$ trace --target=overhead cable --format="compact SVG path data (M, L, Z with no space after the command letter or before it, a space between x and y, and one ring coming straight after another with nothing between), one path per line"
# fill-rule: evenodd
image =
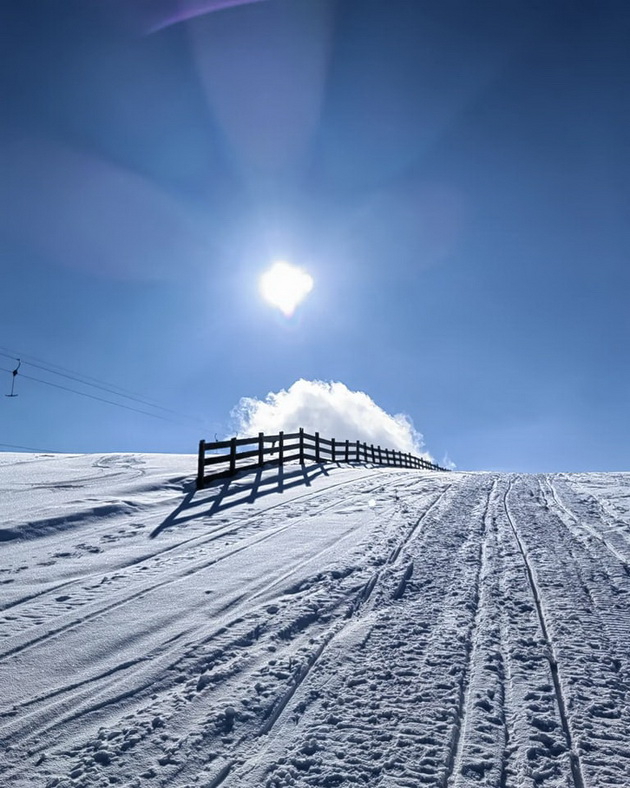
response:
M80 382L85 383L89 382L99 386L115 389L117 394L119 392L133 396L140 396L137 392L133 392L129 390L98 378L88 376L71 369L50 362L32 355L21 353L15 350L4 347L0 347L0 355L9 358L14 358L21 357L25 362L35 366L36 364L43 365L46 371L56 374L65 373L79 378Z
M18 445L0 443L0 447L12 449L17 449L32 452L46 454L51 454L60 453L52 450L36 449L36 448Z
M44 380L23 373L19 373L22 378L36 382L69 392L118 407L162 420L174 423L178 423L176 419L142 410L137 408L100 397L86 392L79 391L63 385ZM4 368L0 368L0 371L12 373L11 370Z
M191 416L160 405L131 393L125 393L125 389L80 374L55 365L50 365L45 362L37 363L26 360L30 357L21 355L23 364L36 368L48 373L53 374L116 396L136 402L147 407L156 409L190 421L201 422L200 418ZM13 359L18 357L5 352L7 348L0 348L0 356ZM22 377L29 377L21 373Z

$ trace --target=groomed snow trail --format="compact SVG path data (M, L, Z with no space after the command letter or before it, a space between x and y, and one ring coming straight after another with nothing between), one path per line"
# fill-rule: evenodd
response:
M0 772L6 785L69 788L118 785L217 788L362 785L383 787L606 788L630 784L630 474L531 475L438 473L359 467L291 467L225 482L202 492L193 491L194 457L146 455L53 456L0 454Z

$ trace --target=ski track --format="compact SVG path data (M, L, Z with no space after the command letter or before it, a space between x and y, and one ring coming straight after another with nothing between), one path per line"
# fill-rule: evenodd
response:
M510 482L504 494L504 505L506 517L522 559L531 597L533 599L543 652L549 668L557 718L541 716L536 718L532 716L531 721L537 728L546 733L553 732L563 740L568 758L574 788L584 788L584 780L579 757L573 745L573 735L567 714L568 705L559 675L558 660L554 641L551 636L547 619L548 615L541 597L541 589L523 541L518 531L515 518L508 505L508 499L514 484ZM562 747L556 738L539 736L539 740L551 756L562 753ZM557 763L550 758L554 772L561 773ZM544 753L536 752L539 756ZM543 705L543 712L547 710ZM545 691L549 694L546 686Z
M176 562L187 564L191 559L190 550L193 546L196 551L208 547L213 548L213 543L221 539L240 536L247 527L264 527L270 511L279 507L287 507L286 502L270 507L254 515L236 518L225 526L216 528L208 535L191 537L144 557L135 558L127 565L117 565L114 577L102 576L98 578L89 575L76 580L71 580L0 606L1 611L7 610L38 598L38 607L20 611L28 630L38 618L48 621L56 614L62 615L75 605L83 606L100 594L96 593L103 584L120 585L137 574L137 570L148 571L144 578L161 574L165 566L164 555L169 554L166 559L170 570ZM225 555L214 556L210 562L198 562L182 571L184 575L203 569L233 554L281 533L296 524L292 518L287 524L266 529L263 534L254 538L247 545L229 549ZM82 596L72 601L67 593L61 601L47 598L61 589L68 591L70 587L84 583L87 578L90 584L81 586ZM161 586L176 581L179 575L151 586L146 584L137 594L143 595ZM329 508L337 507L340 503L336 499L311 512L305 516L314 517ZM322 496L323 492L314 492L294 499L294 506L299 502ZM113 603L89 615L98 615L119 604ZM59 630L83 621L86 617L81 617ZM124 595L121 605L134 598ZM13 622L18 620L14 613L7 618ZM20 625L14 623L12 627L13 633ZM57 629L45 637L57 634ZM123 572L131 566L132 572ZM0 659L4 656L0 647ZM112 589L107 588L109 596Z
M115 703L129 695L139 695L144 687L149 687L165 669L175 669L178 659L165 665L163 656L170 657L173 652L181 660L181 645L168 649L156 648L143 659L129 660L86 680L72 683L13 706L3 714L14 719L14 723L9 722L4 729L9 736L15 735L12 731L27 729L29 733L29 741L34 740L34 734L49 733L55 728L66 726L68 722L92 711ZM332 496L324 490L308 496L314 498L324 495L326 499L324 503L310 509L307 515L295 517L299 501L292 506L291 514L282 526L265 529L262 534L246 539L245 543L229 549L211 561L189 563L165 581L147 586L146 582L135 594L127 594L112 602L110 596L107 604L98 606L90 612L83 608L80 617L75 617L61 627L48 628L41 634L5 651L5 658L9 658L28 649L41 647L44 641L57 638L75 627L85 628L85 624L102 617L116 608L148 594L158 588L178 581L243 551L255 548L263 541L277 537L289 528L296 529L302 520L317 518L332 508L346 509L358 500L357 496L347 496L341 506L336 492ZM292 574L304 568L310 563L316 563L323 553L349 537L350 532L346 531L337 536L323 548L295 565L282 576L265 581L270 589L289 580ZM358 497L362 500L376 489L383 489L383 482L387 480L387 476L379 475L379 483L376 488L372 485L366 487L362 479L375 475L373 473L360 476L351 482L362 493ZM223 605L219 612L223 614L244 598L249 610L253 596L261 596L265 585L257 580L259 586L264 587L255 594L241 593L236 600ZM239 616L222 624L219 615L215 633L205 640L210 641L242 622ZM237 518L236 528L231 524L229 533L233 535L242 529L247 520L250 526L264 518L264 512L254 517ZM128 680L124 673L135 667L135 681L139 686L134 690L124 690ZM143 683L137 666L143 664L154 677ZM408 487L415 482L408 477L399 481L399 486ZM72 694L71 702L57 700L63 694ZM206 542L215 540L197 540L194 548L204 547ZM80 687L88 687L89 692L81 694L75 691ZM37 712L30 711L24 716L25 708L37 706ZM197 641L189 652L205 644ZM236 642L242 646L243 634L236 637ZM295 622L290 622L284 630L290 631ZM294 596L300 588L287 590ZM105 692L105 697L102 701L94 700ZM182 632L171 639L178 642ZM90 686L100 681L104 685L98 687ZM51 698L55 699L53 704L45 705ZM35 746L30 749L35 753L39 748ZM156 672L155 667L159 661L160 669ZM100 589L104 583L99 582L96 587ZM64 713L77 706L70 714ZM122 679L119 675L112 679L115 674L123 674ZM350 567L348 574L356 568ZM246 646L249 636L245 635ZM345 573L339 572L339 576L343 577ZM234 615L235 611L230 609L230 614ZM259 623L255 629L261 629ZM89 697L90 703L84 702ZM226 530L222 535L228 535Z
M471 629L468 633L469 655L465 678L461 690L447 774L442 784L457 787L478 783L483 779L489 784L501 786L504 775L504 753L507 737L504 709L505 693L503 664L505 659L496 616L496 601L498 597L496 516L497 496L497 481L495 480L489 496L484 516L485 534L480 547L479 573L475 606L475 618Z
M30 500L28 542L13 538L0 547L11 560L0 565L0 742L0 770L18 788L104 788L111 785L186 788L273 788L366 785L378 788L609 788L630 786L630 571L630 476L622 474L547 475L431 473L365 468L335 469L285 493L260 497L251 508L245 486L240 504L210 509L217 489L185 498L188 480L148 457L124 455L17 460L0 466L11 473L11 496L23 496L31 472L32 487L61 507L57 518ZM64 473L55 488L54 468Z
M437 701L460 696L462 671L452 669L451 647L466 652L468 644L460 639L460 623L470 626L472 618L468 605L474 598L479 563L475 562L475 534L462 529L454 515L462 502L448 494L440 498L399 552L400 572L382 573L371 598L378 594L382 603L360 608L331 643L321 661L322 680L313 681L314 688L301 687L297 707L304 710L304 731L300 742L286 744L287 729L291 729L291 719L280 726L274 739L284 751L298 753L287 759L280 757L271 772L245 764L242 776L235 774L234 785L337 785L350 778L374 784L383 777L394 785L433 784L448 756L449 738L444 736L451 728L445 706ZM454 565L455 580L474 578L472 584L465 582L448 583L454 563L445 546L450 547L462 559ZM412 608L414 616L399 616L399 607ZM400 692L412 694L412 704L402 700ZM309 700L314 696L319 701L309 710ZM450 529L444 527L450 520L453 524Z
M611 564L611 554L603 552L596 561L572 532L571 522L580 519L565 508L549 506L555 500L550 491L550 481L540 478L538 482L542 509L538 515L546 539L544 554L539 541L534 543L532 531L532 497L519 496L521 528L524 540L530 540L529 554L544 601L548 638L553 644L553 657L559 694L565 696L563 715L573 746L571 754L576 788L582 785L627 785L630 781L630 753L625 742L630 716L626 698L630 686L627 660L629 615L627 603L618 604L630 591L627 575L620 571L616 561Z

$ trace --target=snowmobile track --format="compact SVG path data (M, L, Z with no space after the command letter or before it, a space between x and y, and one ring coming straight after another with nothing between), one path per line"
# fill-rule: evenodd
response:
M514 483L511 478L503 496L503 502L506 516L515 538L522 558L534 601L540 628L548 650L547 655L560 718L569 753L569 758L573 780L575 788L585 788L579 756L573 745L573 738L568 719L567 706L559 676L558 663L543 608L539 587L536 581L534 572L519 534L508 504L508 499Z
M479 638L478 633L483 629L488 629L492 622L488 620L488 612L491 608L491 601L487 585L496 580L491 563L492 556L489 542L495 521L493 514L494 503L497 493L497 483L495 479L489 492L483 517L484 528L479 547L479 570L475 581L474 604L475 610L470 629L466 634L467 656L465 672L462 678L451 745L446 764L446 769L442 783L442 788L456 787L462 784L462 778L469 773L484 775L491 768L485 769L488 764L472 757L473 753L478 756L480 750L479 743L474 740L479 729L489 729L478 709L485 711L490 702L485 698L483 703L475 700L475 695L480 696L477 685L486 688L490 678L486 675L476 676L477 672L483 674L487 660L481 660L478 653L488 641L488 633L484 632L485 638ZM499 768L501 775L505 772L504 757ZM501 678L500 687L502 697L504 690ZM505 733L505 720L500 732ZM474 765L481 772L472 772Z

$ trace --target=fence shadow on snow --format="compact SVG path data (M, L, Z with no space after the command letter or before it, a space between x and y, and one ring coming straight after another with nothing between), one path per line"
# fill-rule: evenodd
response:
M322 475L329 476L329 469L321 465L300 466L289 469L280 465L275 473L263 475L264 468L258 468L256 474L249 478L240 477L226 479L222 482L213 485L207 490L208 494L194 499L197 488L189 489L181 503L149 534L150 538L155 538L166 529L179 526L200 517L208 517L246 503L253 503L259 498L301 486L309 487L314 479Z

